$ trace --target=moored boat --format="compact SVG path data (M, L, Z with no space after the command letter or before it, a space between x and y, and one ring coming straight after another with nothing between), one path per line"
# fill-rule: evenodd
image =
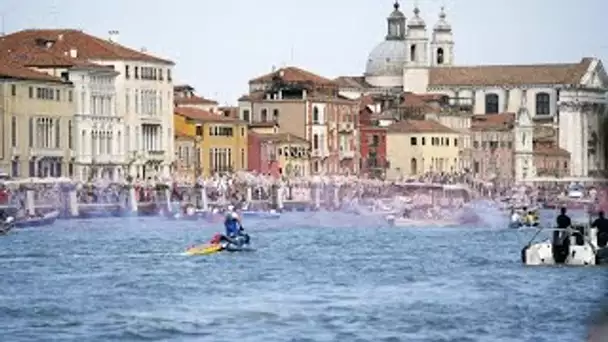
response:
M36 227L46 226L51 225L56 221L60 214L59 210L54 210L40 216L34 217L29 217L16 220L13 225L17 228Z

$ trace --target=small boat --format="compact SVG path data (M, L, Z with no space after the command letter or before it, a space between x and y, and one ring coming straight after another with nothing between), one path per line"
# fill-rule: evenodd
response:
M593 228L587 223L573 223L571 227L566 229L552 228L545 228L539 227L534 235L526 245L521 249L521 260L524 265L532 266L553 265L560 264L564 265L577 266L596 265L606 263L608 255L607 248L598 247L597 228ZM552 235L559 231L560 237L556 242L551 238L546 239L545 241L535 242L536 238L544 231L548 231Z
M60 212L59 210L54 210L41 216L37 217L32 217L20 219L17 219L14 224L14 227L19 228L34 227L38 227L52 225L56 220L59 216Z
M281 214L277 212L272 210L267 212L265 211L251 211L245 210L240 213L241 217L245 218L249 218L270 219L277 219L281 217Z
M459 226L461 224L457 221L449 220L436 220L418 219L414 219L403 217L396 218L392 215L387 216L387 220L391 226L397 227L410 228L443 228Z

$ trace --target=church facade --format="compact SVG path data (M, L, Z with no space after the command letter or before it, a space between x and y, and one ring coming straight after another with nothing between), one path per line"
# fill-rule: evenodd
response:
M533 145L538 126L543 126L545 134L551 135L559 147L569 152L571 157L569 168L572 176L590 176L597 175L606 170L608 159L606 134L608 130L607 110L608 76L600 60L593 58L585 58L573 63L527 65L493 65L455 66L455 43L452 29L443 7L430 35L417 7L413 10L413 17L408 20L400 10L399 4L395 2L394 9L387 19L387 34L384 40L373 49L367 60L365 72L362 77L339 77L343 96L354 98L366 93L402 92L443 94L449 97L451 102L465 102L471 105L473 115L483 114L516 113L516 121L513 138L516 181L537 176L533 164Z

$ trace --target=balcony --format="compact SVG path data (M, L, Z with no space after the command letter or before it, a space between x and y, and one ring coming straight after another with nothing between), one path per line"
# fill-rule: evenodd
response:
M355 156L355 151L349 150L340 150L339 155L340 159L353 159Z
M338 128L340 133L349 133L353 131L354 131L354 124L349 122L343 122L339 123L339 128Z
M30 156L35 157L55 157L59 158L64 157L65 152L63 149L59 148L30 148L29 151Z
M149 150L151 151L146 151L145 158L146 159L156 161L163 161L165 158L165 151L159 150Z

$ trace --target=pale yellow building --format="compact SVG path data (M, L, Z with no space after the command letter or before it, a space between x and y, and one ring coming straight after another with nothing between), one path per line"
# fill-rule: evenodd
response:
M41 176L48 177L71 176L74 170L73 151L75 144L73 133L73 120L75 108L72 84L59 78L24 67L3 58L0 62L0 170L16 178L21 177Z
M246 170L248 163L247 157L248 147L248 128L245 122L235 119L225 117L220 113L215 114L198 108L190 107L175 107L174 112L174 126L177 134L192 137L195 141L199 154L197 160L201 175L208 176L218 173Z
M451 129L435 121L429 120L404 120L393 124L387 128L387 158L390 163L389 174L393 176L415 176L430 172L453 172L459 169L459 148L461 133Z

